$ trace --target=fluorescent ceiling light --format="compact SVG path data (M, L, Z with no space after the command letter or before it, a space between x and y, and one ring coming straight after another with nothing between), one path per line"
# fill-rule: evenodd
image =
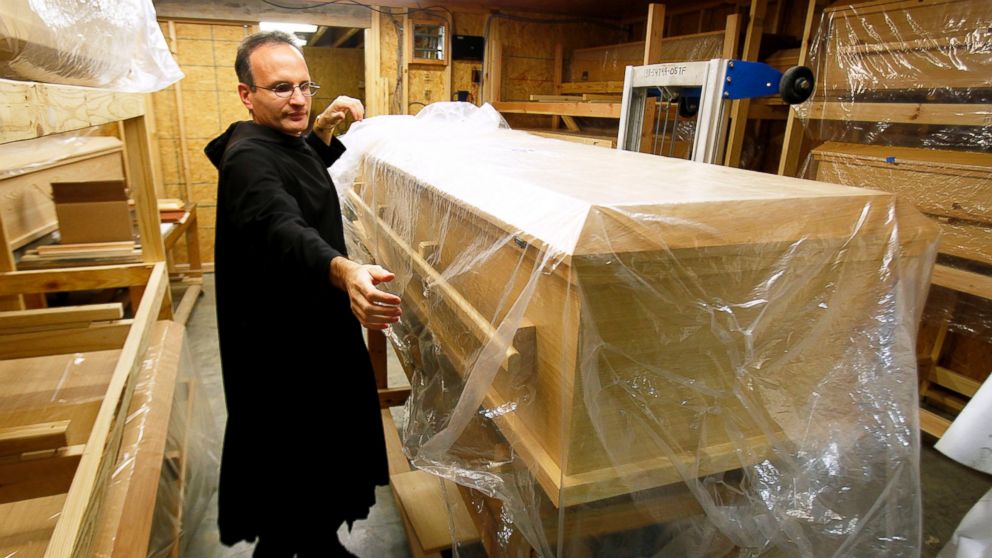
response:
M317 25L309 24L275 22L266 22L262 21L259 25L261 31L282 31L290 33L294 33L298 32L303 33L313 33L317 31Z

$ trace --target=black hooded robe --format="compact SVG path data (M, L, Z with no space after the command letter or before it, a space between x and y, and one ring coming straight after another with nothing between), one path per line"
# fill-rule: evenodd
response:
M222 458L219 494L219 522L221 542L230 545L259 536L308 546L335 535L340 523L366 517L374 499L374 486L388 484L387 462L375 380L359 323L351 311L347 294L329 284L330 259L346 254L339 199L326 169L346 149L335 137L329 147L314 135L294 137L252 122L239 122L208 144L204 152L219 170L215 253L218 332L228 416Z

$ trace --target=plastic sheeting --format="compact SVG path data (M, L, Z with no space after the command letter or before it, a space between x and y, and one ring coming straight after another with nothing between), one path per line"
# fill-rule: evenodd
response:
M992 122L990 118L989 91L992 86L992 3L980 0L924 1L912 3L880 2L849 6L839 5L826 8L811 44L809 64L818 78L813 99L797 108L806 128L806 146L813 149L804 160L801 176L840 184L881 189L899 194L939 223L942 231L938 264L992 278ZM935 285L926 306L920 349L921 358L936 358L934 364L951 369L980 384L992 369L992 300ZM950 333L941 347L934 349L935 340L945 328Z
M490 555L591 556L724 556L735 548L752 557L777 549L791 556L916 556L921 551L915 335L935 251L937 227L890 194L557 141L510 130L492 108L448 103L428 106L416 117L376 117L355 125L343 139L350 149L331 170L342 197L352 258L373 260L397 274L384 288L403 297L404 317L387 331L412 379L403 447L415 466L459 483Z
M102 528L94 552L94 558L107 557L121 553L121 547L133 553L138 545L148 544L146 555L150 558L191 555L190 549L198 543L193 539L198 529L207 526L209 505L216 491L216 472L219 467L219 456L216 451L222 443L207 401L203 394L198 372L187 344L181 342L186 328L173 322L160 322L165 329L147 349L125 425L125 435L112 473L103 507L101 525L111 525L122 520L115 533ZM154 507L149 508L133 498L135 493L155 494ZM151 530L134 533L139 516Z
M164 88L182 78L183 74L170 53L157 21L151 0L94 0L81 5L77 0L6 0L0 4L0 77L12 79L103 88L126 92L153 92Z

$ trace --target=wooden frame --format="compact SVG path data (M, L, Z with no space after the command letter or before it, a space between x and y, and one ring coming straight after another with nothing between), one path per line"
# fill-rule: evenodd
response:
M90 352L94 350L118 350L106 390L81 446L49 447L57 455L73 455L71 459L60 464L58 470L50 472L70 481L67 494L45 552L46 558L89 556L91 542L107 481L122 438L126 414L135 386L134 380L140 368L152 326L160 315L171 317L171 309L167 305L168 279L164 262L149 264L37 271L19 271L0 273L0 296L85 290L100 288L137 288L143 293L132 320L115 321L124 335L117 335L99 344L66 342L54 346L37 338L28 340L21 337L20 352L1 355L12 366L19 366L21 354L32 354L29 358ZM35 497L58 493L60 485L47 483L39 463L23 455L10 457L0 466L0 470L18 467L31 471L33 477L41 476L15 493L12 502L29 501ZM92 329L96 324L78 325L75 317L70 320L48 320L54 329L46 333L72 339L71 332ZM35 350L25 353L24 343L34 343ZM35 311L53 314L59 310Z
M160 229L150 145L151 141L145 121L145 96L137 93L123 93L91 88L17 81L0 79L0 120L5 123L0 133L1 144L120 121L124 144L124 160L128 183L135 206L142 243L142 259L148 263L165 261L165 249ZM16 269L5 228L0 221L0 272L8 272ZM24 305L20 296L0 298L0 309L22 309ZM171 305L171 295L166 291L166 296Z

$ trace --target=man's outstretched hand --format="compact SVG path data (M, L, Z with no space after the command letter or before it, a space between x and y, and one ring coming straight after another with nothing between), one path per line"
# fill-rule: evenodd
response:
M363 326L371 330L382 330L398 320L402 312L399 306L401 302L400 297L375 288L381 283L392 281L396 275L377 265L362 265L342 257L335 257L331 262L330 276L332 284L346 292L349 297L352 311Z

